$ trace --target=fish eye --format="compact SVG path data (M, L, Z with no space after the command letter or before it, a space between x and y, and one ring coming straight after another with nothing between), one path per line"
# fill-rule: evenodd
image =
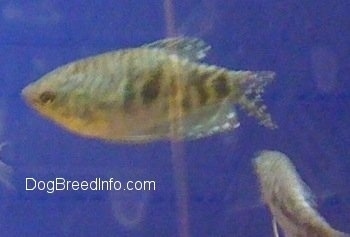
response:
M50 91L44 91L44 92L40 94L39 98L42 103L44 103L44 104L53 102L56 97L56 94L54 92Z

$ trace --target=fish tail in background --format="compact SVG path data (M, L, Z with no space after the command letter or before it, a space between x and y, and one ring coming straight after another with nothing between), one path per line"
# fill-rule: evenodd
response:
M286 155L277 151L263 151L255 158L254 163L255 169L260 183L263 202L268 206L273 217L281 228L286 236L315 237L345 237L350 235L338 231L332 228L327 222L317 211L314 207L315 205L311 192L307 186L300 177L292 163Z
M13 171L12 167L6 164L2 161L0 156L0 185L4 185L7 189L14 191L16 190L12 183L12 179ZM0 144L0 152L2 151L3 147L7 145L7 142L3 142L1 143Z
M336 237L350 237L350 234L337 231Z
M275 218L272 218L272 225L273 229L274 237L279 237L278 226L277 227L277 222Z
M253 116L257 118L263 126L273 129L277 128L277 125L272 121L271 116L266 110L267 106L262 103L262 98L261 96L264 91L265 86L275 79L275 73L271 71L259 71L257 72L249 72L248 76L241 81L240 85L241 87L242 95L238 102L241 107L248 112L248 116ZM235 72L232 72L234 77Z

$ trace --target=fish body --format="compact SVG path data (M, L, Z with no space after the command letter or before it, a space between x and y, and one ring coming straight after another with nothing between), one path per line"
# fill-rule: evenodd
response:
M209 48L203 41L193 38L170 38L139 47L115 51L79 60L58 68L23 89L22 94L28 104L44 116L49 118L69 130L80 135L108 140L124 142L145 142L162 139L168 139L199 138L238 127L239 123L232 105L237 104L259 119L261 124L271 128L275 127L269 114L265 112L265 106L258 104L264 86L274 78L274 73L269 71L256 72L246 71L232 71L219 67L199 62ZM180 121L179 131L175 134L169 130L175 121Z
M261 188L262 198L264 202L269 208L273 217L274 223L277 222L283 231L285 237L350 237L350 235L336 230L331 227L323 217L319 214L315 208L315 202L312 194L309 188L300 177L292 163L286 155L280 152L274 151L262 151L254 161L254 166L260 182ZM274 229L275 236L279 236L276 227Z

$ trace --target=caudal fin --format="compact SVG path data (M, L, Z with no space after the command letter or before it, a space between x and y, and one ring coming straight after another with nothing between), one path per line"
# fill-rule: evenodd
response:
M271 71L259 71L257 72L252 72L246 79L242 81L241 85L244 92L239 102L239 104L243 109L247 111L248 115L253 116L259 120L262 125L271 129L277 128L277 125L273 122L270 114L266 110L267 106L262 103L262 95L264 91L265 86L272 81L275 77L275 73Z
M350 234L340 232L337 236L340 237L350 237Z

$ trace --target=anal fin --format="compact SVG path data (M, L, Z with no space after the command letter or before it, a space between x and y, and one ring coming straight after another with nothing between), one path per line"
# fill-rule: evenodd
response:
M175 134L171 134L171 126L175 126L169 120L159 123L155 126L148 129L141 134L137 134L127 137L135 141L139 141L161 139L189 140L193 140L232 130L239 127L236 111L228 101L225 101L221 103L200 108L184 116L179 122Z
M236 111L229 102L225 101L223 103L202 108L198 111L193 114L188 116L183 122L183 133L184 139L192 140L213 135L219 133L225 132L239 127L239 123L237 117Z

